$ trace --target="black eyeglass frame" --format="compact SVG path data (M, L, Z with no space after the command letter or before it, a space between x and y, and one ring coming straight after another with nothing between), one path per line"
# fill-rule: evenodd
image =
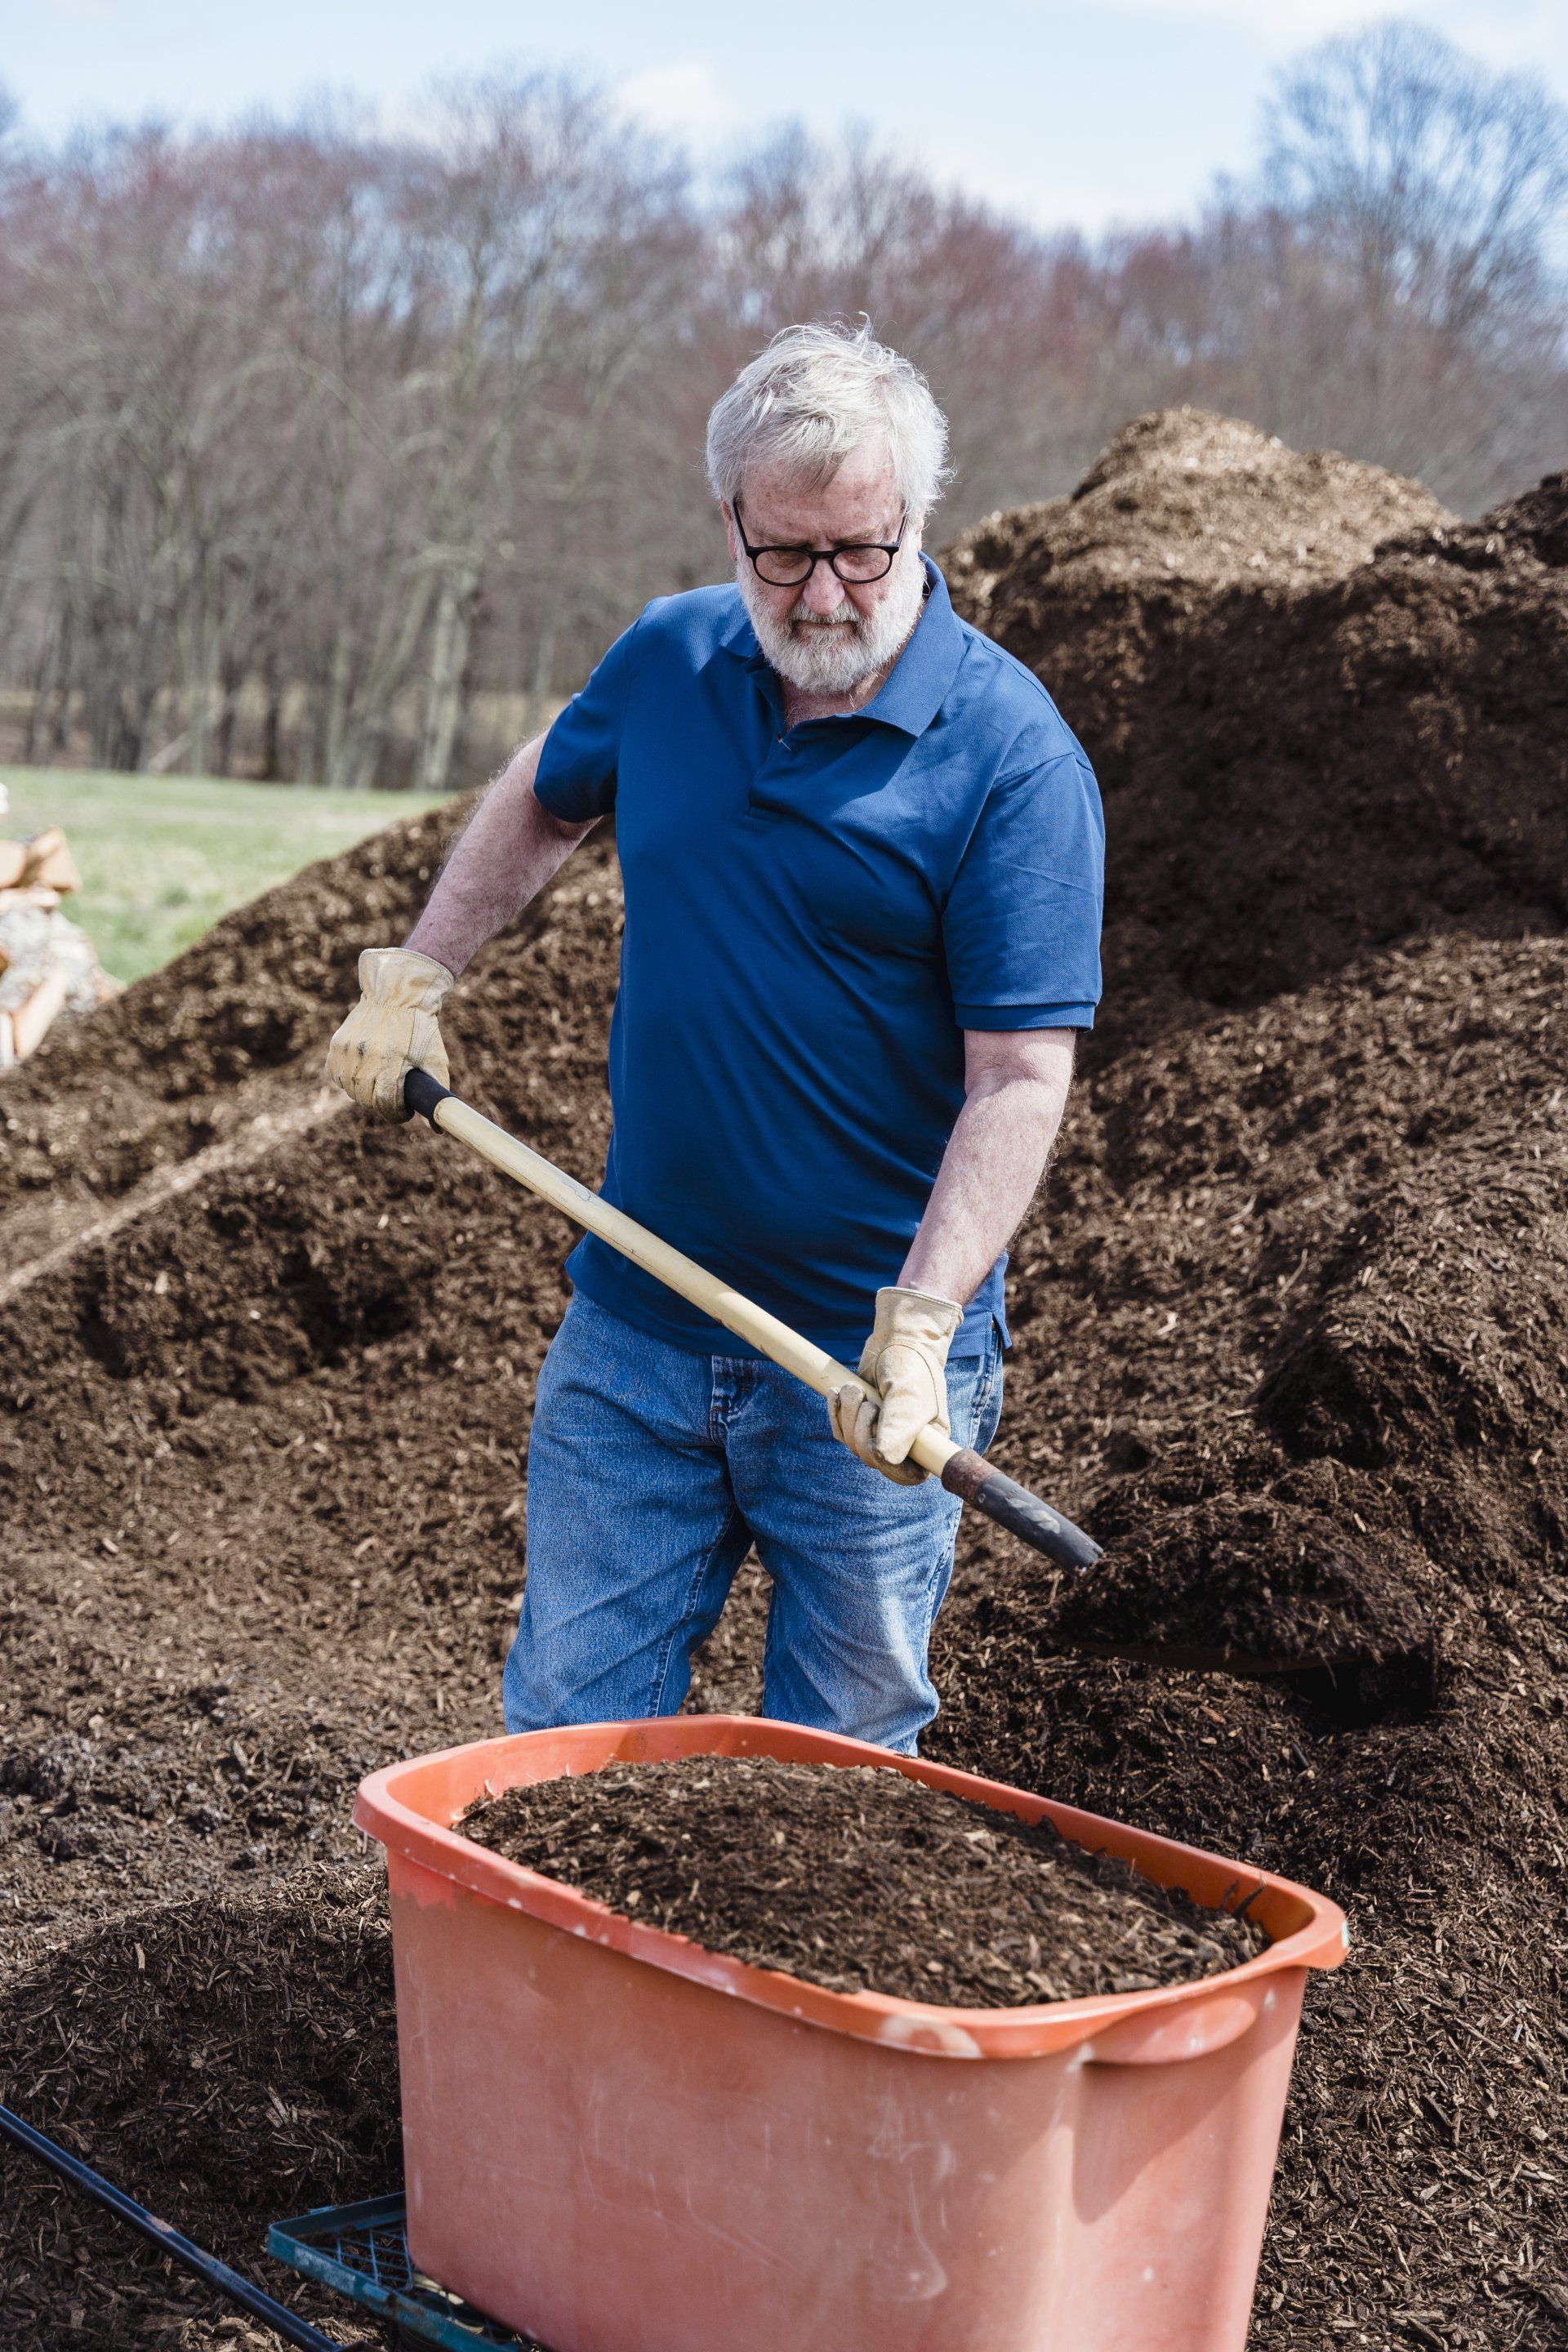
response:
M871 584L888 575L900 550L910 517L908 507L903 510L894 542L847 542L829 550L815 550L803 543L753 545L747 540L738 499L731 503L737 535L753 570L765 584L782 587L804 587L811 579L818 562L826 562L840 581L850 585ZM769 555L807 558L807 571L790 581L773 581L762 571L759 559ZM880 572L851 577L838 569L840 556L874 553L883 554L887 560Z

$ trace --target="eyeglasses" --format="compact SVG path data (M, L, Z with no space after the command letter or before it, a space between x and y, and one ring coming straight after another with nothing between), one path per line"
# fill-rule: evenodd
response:
M737 535L758 576L769 585L805 585L819 562L826 562L840 580L857 585L882 579L890 570L900 547L909 519L907 508L900 519L897 535L892 543L849 543L828 550L815 550L805 545L753 546L746 538L738 499L733 507Z

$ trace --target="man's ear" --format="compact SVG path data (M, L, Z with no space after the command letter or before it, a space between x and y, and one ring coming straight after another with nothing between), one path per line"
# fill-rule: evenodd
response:
M732 562L739 563L742 551L738 540L732 507L726 501L721 509L724 519L729 552Z

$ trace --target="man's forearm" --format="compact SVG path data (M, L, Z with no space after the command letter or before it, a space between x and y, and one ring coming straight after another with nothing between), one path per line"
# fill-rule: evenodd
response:
M1069 1090L1072 1064L1072 1033L1040 1033L1031 1069L984 1071L974 1079L950 1139L926 1211L900 1275L899 1283L967 1304L1011 1239L1035 1196L1058 1132Z
M592 825L572 825L553 816L534 796L533 784L544 740L542 735L521 749L487 793L455 845L426 905L405 944L458 974L482 945L512 920L558 870Z

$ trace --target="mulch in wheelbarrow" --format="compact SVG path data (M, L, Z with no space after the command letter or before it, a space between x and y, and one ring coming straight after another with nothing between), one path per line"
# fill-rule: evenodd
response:
M472 1805L457 1825L464 1834L618 1911L756 1967L784 1971L837 1992L870 1991L948 2006L1006 2006L1147 1990L1206 1977L1241 1964L1267 1939L1237 1913L1204 1909L1178 1891L1158 1888L1118 1859L1073 1847L1047 1822L1030 1823L889 1770L701 1756L668 1762L613 1764L595 1772L516 1787Z

